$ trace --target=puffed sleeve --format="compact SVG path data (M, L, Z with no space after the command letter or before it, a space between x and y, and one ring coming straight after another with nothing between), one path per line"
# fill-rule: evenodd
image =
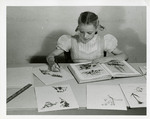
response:
M118 43L117 39L112 35L110 34L108 34L104 36L104 40L105 44L104 42L105 46L104 44L104 50L110 52L111 52L117 47Z
M71 47L71 36L67 35L63 35L58 39L56 48L59 49L61 49L67 52L69 52L69 51Z

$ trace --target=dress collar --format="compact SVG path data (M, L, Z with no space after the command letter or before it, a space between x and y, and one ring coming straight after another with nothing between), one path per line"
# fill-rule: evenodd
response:
M95 43L98 35L96 34L88 43L90 44L93 43L91 44Z

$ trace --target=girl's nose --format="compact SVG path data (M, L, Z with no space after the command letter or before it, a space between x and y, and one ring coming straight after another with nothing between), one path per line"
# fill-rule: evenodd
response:
M84 37L87 38L88 36L87 32L86 34L85 32Z

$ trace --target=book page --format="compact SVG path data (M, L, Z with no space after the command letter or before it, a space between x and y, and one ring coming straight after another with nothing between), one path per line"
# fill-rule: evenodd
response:
M101 65L114 77L122 77L135 76L142 75L137 71L130 65L125 61L111 60L113 61L108 62L104 64Z
M130 107L133 108L142 107L146 107L146 84L120 84L121 87L126 98L128 102Z
M33 84L33 80L32 67L18 67L14 68L7 68L7 87L10 88L21 88L30 83L31 84Z
M41 66L33 68L33 74L34 74L46 85L48 85L64 81L68 80L73 78L71 74L61 67L60 70L60 72L53 72L49 70L47 65L45 66Z
M61 110L70 109L79 108L78 104L75 98L71 88L70 85L59 85L55 86L47 86L39 87L35 87L36 96L38 108L38 112L52 111L57 110Z
M100 64L93 64L89 62L90 63L80 63L72 65L71 65L76 74L80 77L81 80L85 80L103 77L103 76L110 75Z
M123 93L122 93L120 88L119 85L87 85L87 109L100 109L117 110L127 110L126 107L125 99L124 98Z

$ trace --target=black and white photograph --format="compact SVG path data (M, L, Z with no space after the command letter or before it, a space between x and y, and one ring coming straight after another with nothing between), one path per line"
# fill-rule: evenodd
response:
M4 78L6 85L1 87L2 96L2 100L5 99L5 116L28 116L39 116L43 115L52 116L68 116L72 117L79 116L121 116L125 117L132 116L142 116L146 117L148 115L148 93L147 95L148 87L148 73L147 51L148 45L148 22L147 17L148 9L147 5L91 5L66 5L61 3L54 5L33 5L23 5L19 4L7 5L5 7L5 29L6 33L5 38L5 78ZM1 64L3 64L3 60L1 60Z
M8 6L7 9L7 71L11 68L22 67L26 68L27 66L33 68L47 64L50 71L55 72L60 72L59 76L63 75L62 69L67 70L67 65L70 63L77 63L88 62L90 61L96 64L98 63L102 64L108 62L116 60L125 60L140 72L139 66L146 66L146 7L142 6L79 6L33 6L26 7L24 6ZM75 114L80 115L84 114L91 115L95 115L104 114L100 112L105 111L105 114L112 115L128 114L137 115L146 115L146 107L141 109L129 109L123 112L118 110L116 111L98 110L89 110L81 103L85 103L87 99L86 96L86 83L81 87L72 76L71 80L63 80L58 84L70 84L73 89L75 96L79 102L79 107L85 109L79 110L73 110L65 111L49 112L49 114ZM28 91L31 91L27 89L7 103L7 114L43 114L37 112L37 103L36 103L37 97ZM89 82L97 85L112 84L110 85L126 83L130 84L133 83L146 83L146 80L142 74L140 77L124 78L115 80L115 79L107 81ZM21 78L16 78L16 85L13 87L7 87L7 95L8 97L15 93L20 87L18 87L18 80L25 80L23 73L22 72ZM33 83L31 88L34 92L34 88L38 86L47 86L38 80L35 74L34 76L29 75L33 73L32 71L28 74L24 74L32 76ZM7 79L7 84L11 79L11 77L16 77L20 75L8 73L9 79ZM27 105L32 105L29 103L35 104L31 109L26 108ZM79 88L85 92L77 94ZM51 85L58 82L52 81L54 83L49 83L46 85ZM52 80L57 80L61 77L56 77ZM28 97L33 99L29 102ZM49 82L52 77L48 77ZM26 98L24 103L22 98ZM81 101L84 97L84 102ZM19 111L14 111L18 109L19 107ZM20 69L18 69L17 73ZM41 77L41 79L45 77Z

